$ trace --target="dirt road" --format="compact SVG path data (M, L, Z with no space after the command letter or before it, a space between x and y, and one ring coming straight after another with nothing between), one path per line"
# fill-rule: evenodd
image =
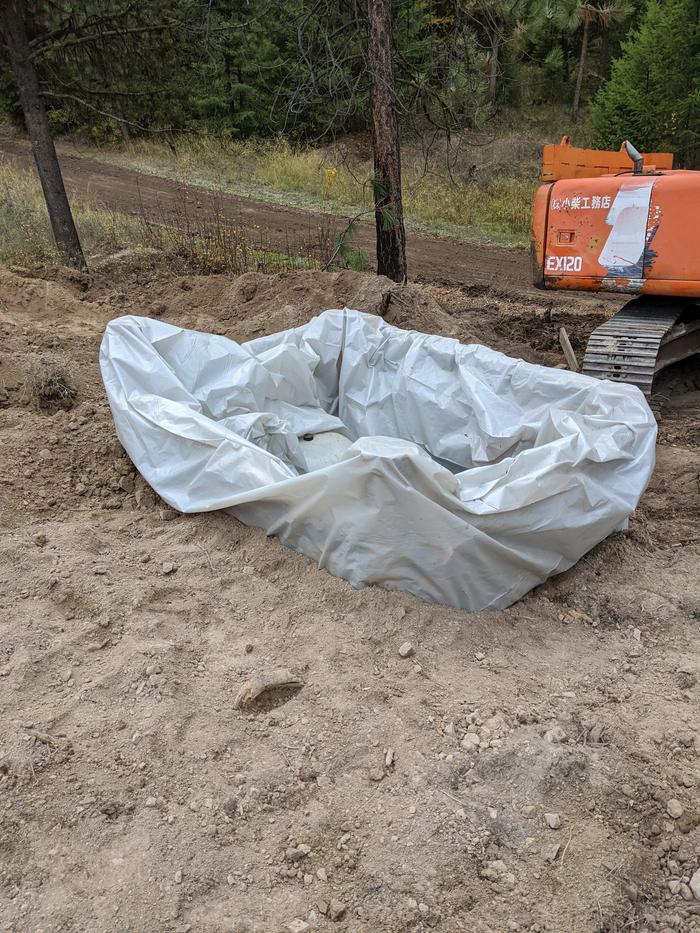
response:
M211 195L203 189L129 170L72 154L64 149L59 149L60 160L69 196L89 197L112 209L128 214L164 220L182 216L184 204L193 216L211 209ZM408 242L408 262L410 278L415 281L461 287L534 290L530 285L529 257L526 250L463 242L447 237L432 237L411 233ZM291 247L317 237L319 224L327 222L326 216L243 197L221 194L217 201L224 215L249 233L253 244L259 240L269 248L285 252ZM29 144L4 132L0 133L0 156L23 168L34 167ZM371 258L374 254L374 229L372 224L359 222L355 243ZM338 218L333 221L336 234L345 227L345 219Z

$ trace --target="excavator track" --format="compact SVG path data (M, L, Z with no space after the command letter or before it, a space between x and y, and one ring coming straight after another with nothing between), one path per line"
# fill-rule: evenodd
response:
M651 397L653 380L656 374L667 366L700 352L700 313L696 303L686 304L681 301L651 300L643 298L631 301L609 320L595 330L590 336L582 366L582 373L599 378L634 384L640 388L647 397Z

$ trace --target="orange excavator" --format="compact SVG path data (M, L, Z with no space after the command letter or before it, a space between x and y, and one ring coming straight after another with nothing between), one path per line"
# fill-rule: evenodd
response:
M637 296L590 335L581 370L590 376L635 384L649 397L655 375L668 366L700 352L700 171L674 170L672 153L641 154L628 142L623 143L619 153L575 148L565 136L560 144L544 146L541 184L534 199L531 239L534 284L540 288L619 292Z

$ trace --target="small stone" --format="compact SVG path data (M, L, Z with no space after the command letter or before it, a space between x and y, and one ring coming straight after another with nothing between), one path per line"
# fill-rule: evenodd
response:
M595 723L588 732L587 738L588 744L601 744L604 740L605 726L601 723Z
M552 863L556 860L561 847L559 843L546 844L542 849L542 855L545 861Z
M310 930L310 925L300 918L296 918L286 924L286 930L290 933L306 933L306 931Z
M177 567L173 562L164 562L161 566L162 573L165 575L169 575L176 571Z
M37 533L33 535L33 541L37 546L42 547L46 544L48 540L46 535L43 533Z
M695 898L692 891L688 884L681 883L680 888L680 894L683 899L687 901L691 901Z
M639 891L637 885L633 882L628 880L623 883L622 888L623 891L629 899L630 901L635 902L639 899Z
M684 811L683 807L677 799L672 798L667 802L666 809L669 816L673 819L679 819L683 815Z
M505 864L502 860L499 859L486 862L480 871L481 877L498 885L505 890L511 890L515 887L516 879L514 874L508 870Z
M544 740L552 744L556 744L565 742L567 738L567 734L561 726L557 724L544 733Z
M153 796L148 796L145 801L145 806L148 808L155 808L157 805L157 799Z
M161 521L171 521L176 517L178 513L171 509L159 509L159 516Z
M635 793L633 787L628 784L623 784L620 789L623 795L631 799L634 798Z
M460 744L466 750L474 750L480 746L481 742L479 735L476 733L466 733Z
M129 494L134 491L134 478L130 475L126 475L119 478L119 486L125 493Z
M477 662L481 662L485 660L486 656L484 652L479 651L475 653L474 657Z
M181 884L182 882L183 877L183 873L182 869L178 869L175 874L174 879L175 884Z
M321 867L316 871L316 875L319 881L326 883L328 879L327 873L325 868Z
M342 919L346 912L346 908L345 904L336 898L332 898L329 905L328 915L332 921L336 922Z
M373 768L369 770L369 777L370 781L377 782L381 781L386 777L386 773L383 769L377 768Z
M677 895L680 893L681 883L679 880L670 880L668 883L668 888L672 895Z
M700 867L694 873L691 878L689 883L689 887L696 900L700 901Z
M234 796L226 797L222 804L222 810L229 819L232 818L238 814L238 807L239 803L238 798Z
M537 806L530 804L522 807L520 812L522 816L526 819L533 819L537 814Z
M408 658L415 654L415 650L411 642L406 641L400 646L398 650L400 657L404 658Z
M549 828L555 830L561 828L561 819L559 813L545 813L544 818L546 823Z
M302 765L299 769L298 776L299 780L304 783L309 783L316 780L317 776L316 772L310 767L306 765Z
M591 616L581 611L574 609L569 609L566 615L573 621L581 622L592 626L596 624Z
M106 801L100 808L100 812L109 818L115 818L120 814L121 806L118 801Z

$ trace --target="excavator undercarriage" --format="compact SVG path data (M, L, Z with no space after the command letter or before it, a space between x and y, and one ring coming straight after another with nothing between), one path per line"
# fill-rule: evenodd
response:
M599 378L635 384L649 397L652 393L653 380L659 372L671 365L696 354L700 354L700 304L691 299L685 300L642 296L629 302L609 320L597 328L590 336L583 361L582 373Z

